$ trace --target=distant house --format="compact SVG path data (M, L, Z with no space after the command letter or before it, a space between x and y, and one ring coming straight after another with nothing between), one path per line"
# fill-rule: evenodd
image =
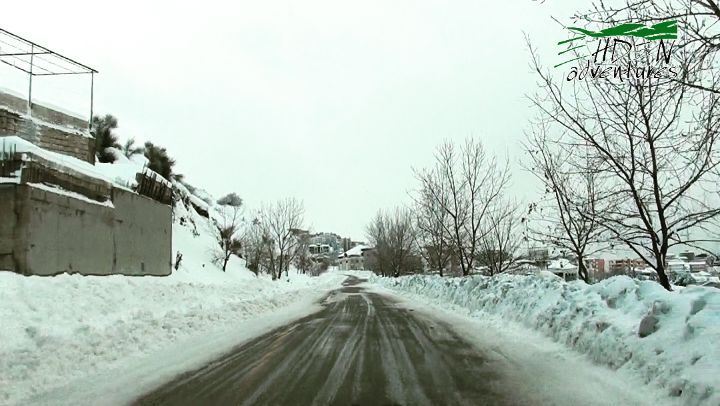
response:
M333 251L332 247L328 244L309 244L308 247L309 253L314 256L316 255L319 256L325 254L329 254Z
M688 263L682 260L668 260L666 266L666 271L671 274L677 274L690 272L690 267Z
M338 267L342 270L366 270L366 256L373 248L369 246L360 244L346 251L338 256Z
M572 264L569 260L562 258L553 260L548 264L547 270L562 278L567 281L577 279L578 275L578 265Z
M609 268L608 270L611 275L631 275L635 271L639 269L644 269L647 265L643 260L638 258L634 259L624 258L626 259L614 259L609 261Z
M316 260L329 260L331 263L337 255L338 252L341 252L339 243L340 238L337 234L324 232L322 232L309 235L308 240L308 252L310 256Z
M605 279L607 276L608 271L607 271L605 259L601 258L585 258L584 262L590 278L595 281Z
M547 265L550 258L550 249L546 247L532 247L534 248L529 248L526 257L527 260L532 262L536 266L541 269L545 269Z
M683 275L690 274L705 274L713 270L714 257L706 255L696 255L691 252L686 252L678 255L669 255L666 264L666 272L670 275L671 279L675 279Z

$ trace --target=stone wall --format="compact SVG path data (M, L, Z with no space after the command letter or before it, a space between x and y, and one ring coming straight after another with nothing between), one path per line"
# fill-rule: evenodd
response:
M22 120L21 116L17 113L3 109L0 105L0 134L18 134L21 130L21 126Z
M88 121L50 108L39 104L33 103L32 106L32 117L54 125L61 126L80 131L87 131L89 127Z
M78 273L86 275L108 275L112 274L165 276L171 273L172 226L171 207L122 189L113 188L113 207L74 198L24 184L0 184L0 269L13 271L27 275L53 275L61 273Z
M44 149L74 157L93 164L95 163L95 142L94 138L69 133L55 128L39 125L36 129L37 138L36 145Z
M19 113L26 114L28 109L28 105L27 100L4 92L0 92L0 105L7 107L9 109Z
M95 164L95 147L94 138L89 136L88 121L33 103L31 110L32 114L28 114L27 101L23 99L0 91L0 137L7 136L18 136L42 148L77 158Z

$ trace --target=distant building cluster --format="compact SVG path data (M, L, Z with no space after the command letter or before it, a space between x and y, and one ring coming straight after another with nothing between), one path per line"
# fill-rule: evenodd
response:
M720 280L715 266L716 258L711 254L687 251L679 254L668 254L666 265L666 270L671 280L677 284L691 283L698 284L720 285ZM530 248L522 260L518 261L517 273L530 273L542 270L550 271L567 280L578 279L578 267L577 260L568 253L544 247L542 248ZM655 272L642 258L605 258L593 257L584 259L585 266L592 281L599 281L613 276L624 275L643 280L653 280L657 277Z
M339 250L339 246L338 242L339 238L336 234L330 233L317 233L310 235L309 239L308 250L312 257L330 257Z
M309 235L307 248L309 256L315 261L322 261L339 268L343 270L362 270L367 269L365 261L367 252L373 249L361 242L352 240L351 238L343 237L335 233L327 232L319 232Z
M375 252L374 248L361 242L341 237L334 233L321 232L309 235L308 255L315 260L322 260L342 270L370 270L370 263ZM516 259L512 267L508 272L518 274L530 274L542 271L552 272L568 281L578 279L578 262L568 251L547 247L534 247L528 249L525 254ZM677 284L686 281L693 284L716 284L720 288L720 280L714 266L716 260L714 256L703 253L686 252L679 254L668 255L666 269L672 281ZM614 258L593 257L583 260L591 281L599 281L613 276L624 275L643 280L656 279L655 271L639 258ZM461 276L459 265L452 257L443 273L449 276ZM476 266L473 273L487 273L487 266ZM422 268L427 270L428 266L424 262Z

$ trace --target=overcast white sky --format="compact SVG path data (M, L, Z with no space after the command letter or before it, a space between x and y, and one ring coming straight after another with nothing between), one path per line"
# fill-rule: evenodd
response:
M550 62L562 31L550 17L565 18L588 5L590 0L545 4L527 0L489 2L474 0L355 1L319 0L303 1L167 2L127 1L110 3L68 0L5 3L0 14L0 27L99 69L96 81L96 113L111 113L119 118L121 140L131 136L165 146L177 161L176 171L185 174L188 181L217 196L235 190L253 208L266 201L292 195L305 201L307 223L316 231L331 231L363 240L365 225L377 209L408 203L407 193L415 187L411 168L430 164L434 147L445 139L461 140L468 136L479 137L495 153L510 155L516 170L512 193L525 198L538 185L517 167L519 145L531 111L525 96L534 89L535 78L529 69L523 31L528 33ZM54 78L35 82L35 96L86 114L87 83ZM0 86L26 91L22 76L5 67L0 67Z

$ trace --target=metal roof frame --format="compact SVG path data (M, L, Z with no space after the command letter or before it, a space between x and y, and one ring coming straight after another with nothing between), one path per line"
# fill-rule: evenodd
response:
M32 77L39 76L80 75L86 74L90 75L90 114L89 125L92 125L94 93L94 76L98 71L88 66L70 58L55 52L47 48L8 31L0 28L0 62L27 73L29 77L28 106L32 106Z

